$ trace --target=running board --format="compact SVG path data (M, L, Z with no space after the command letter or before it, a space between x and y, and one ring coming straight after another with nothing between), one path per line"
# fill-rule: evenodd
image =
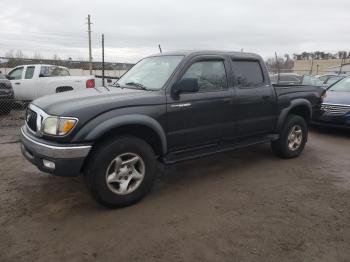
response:
M240 142L225 144L213 144L200 147L193 148L186 150L179 151L167 154L163 159L163 164L173 164L179 162L207 156L214 154L223 152L230 151L255 145L270 142L279 138L279 135L275 134L272 134L267 136L250 139Z

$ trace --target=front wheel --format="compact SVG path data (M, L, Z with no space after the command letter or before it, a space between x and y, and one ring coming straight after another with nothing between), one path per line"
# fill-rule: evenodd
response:
M92 194L96 200L104 206L113 208L127 206L139 201L150 190L155 178L155 169L156 163L154 151L146 142L136 137L124 136L112 140L98 145L90 157L88 165L85 173L85 177Z
M304 148L307 140L308 133L308 129L306 121L302 117L295 115L291 115L287 117L281 133L279 139L271 143L272 149L277 155L283 158L294 158L300 155Z

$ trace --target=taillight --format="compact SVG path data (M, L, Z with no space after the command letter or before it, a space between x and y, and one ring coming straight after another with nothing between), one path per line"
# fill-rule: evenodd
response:
M94 79L90 79L86 81L86 88L94 88L95 86L95 80Z

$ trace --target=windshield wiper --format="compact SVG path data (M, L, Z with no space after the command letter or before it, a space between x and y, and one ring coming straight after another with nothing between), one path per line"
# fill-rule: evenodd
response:
M148 90L146 86L142 85L141 83L133 82L129 82L124 85L127 85L134 86L139 88L143 90Z

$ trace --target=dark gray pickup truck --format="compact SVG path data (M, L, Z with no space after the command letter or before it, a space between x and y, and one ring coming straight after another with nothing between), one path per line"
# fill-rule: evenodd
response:
M168 164L261 143L270 142L275 153L284 158L295 158L303 151L308 135L308 125L314 110L322 101L323 89L309 86L272 86L262 58L256 54L232 52L204 51L202 52L175 52L151 56L142 60L126 73L113 87L102 87L84 91L70 92L43 97L32 102L28 107L25 124L22 128L22 151L25 157L42 171L61 176L73 176L83 173L89 188L97 201L108 207L117 207L129 205L141 199L150 189L155 178L156 161Z

